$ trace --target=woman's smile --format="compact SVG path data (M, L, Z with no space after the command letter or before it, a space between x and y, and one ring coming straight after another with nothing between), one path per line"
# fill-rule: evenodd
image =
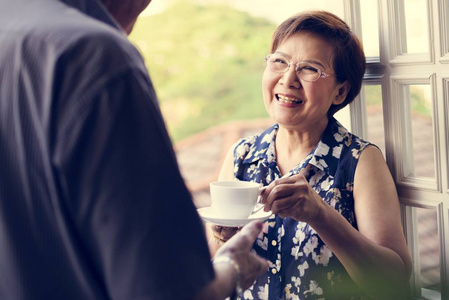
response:
M291 95L283 94L278 94L280 93L276 94L275 93L276 100L281 103L288 104L302 104L303 102L303 101Z

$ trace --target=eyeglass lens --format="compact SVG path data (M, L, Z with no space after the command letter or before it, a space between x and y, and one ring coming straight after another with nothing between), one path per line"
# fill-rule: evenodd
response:
M300 78L306 81L315 81L321 76L321 72L318 68L311 64L305 63L301 63L293 64L286 58L281 55L277 54L272 54L266 57L266 61L272 71L278 73L283 73L288 71L290 67L296 67L296 72Z

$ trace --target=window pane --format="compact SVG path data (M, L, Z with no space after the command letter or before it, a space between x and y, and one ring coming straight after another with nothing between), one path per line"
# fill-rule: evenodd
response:
M410 113L412 136L412 142L413 168L410 175L417 177L424 177L435 178L434 159L434 140L432 103L431 96L430 85L408 85L409 90L408 90Z
M428 22L427 13L428 13L427 0L404 0L404 6L406 34L406 38L407 40L406 45L407 49L402 49L404 53L427 53L429 50Z
M433 295L440 295L441 291L440 264L440 253L438 231L437 211L432 209L418 208L412 208L413 211L416 240L415 247L417 247L415 254L419 257L415 257L415 263L419 265L414 267L417 272L415 280L416 289L415 290L416 296L421 296L426 299L430 299L434 298Z
M361 18L362 26L362 30L363 44L366 57L379 57L379 46L378 13L378 0L372 0L368 1L360 1Z
M366 115L366 129L365 131L366 135L365 139L373 143L379 147L385 156L385 146L384 123L383 115L382 96L382 90L380 85L364 85L362 91L365 99Z

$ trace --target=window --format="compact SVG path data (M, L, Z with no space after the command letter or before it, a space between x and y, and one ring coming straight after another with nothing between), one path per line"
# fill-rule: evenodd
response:
M402 204L404 227L414 266L411 284L411 294L414 299L449 299L448 291L443 287L448 286L448 251L445 247L448 243L447 233L443 229L448 228L449 212L449 184L448 161L449 121L446 112L449 107L448 60L449 33L447 28L449 13L448 1L430 0L371 0L369 1L350 1L353 30L360 32L364 43L373 55L367 55L368 68L365 77L365 84L360 95L360 101L351 105L351 119L354 132L376 143L382 148L382 138L385 142L385 156L397 184L398 193ZM368 33L375 21L369 21L376 10L371 5L377 6L379 39L372 33ZM376 54L374 45L378 42L380 51ZM355 16L361 16L359 22ZM383 130L384 136L379 135Z

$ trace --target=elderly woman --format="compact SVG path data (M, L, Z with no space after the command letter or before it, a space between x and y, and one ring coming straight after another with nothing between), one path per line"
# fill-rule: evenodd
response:
M351 134L333 117L334 113L352 102L360 91L365 67L365 57L360 42L344 21L329 12L316 11L298 14L284 21L274 32L271 53L265 57L266 65L262 81L264 105L275 125L258 135L242 139L235 144L229 152L219 176L220 180L238 180L259 182L267 187L262 195L265 211L272 211L273 215L266 221L264 231L254 245L255 251L273 263L267 273L256 281L252 287L241 294L241 299L360 299L364 294L380 299L405 299L411 270L411 260L404 237L400 219L400 207L394 182L380 150L374 145ZM224 242L239 229L211 226L215 241Z

